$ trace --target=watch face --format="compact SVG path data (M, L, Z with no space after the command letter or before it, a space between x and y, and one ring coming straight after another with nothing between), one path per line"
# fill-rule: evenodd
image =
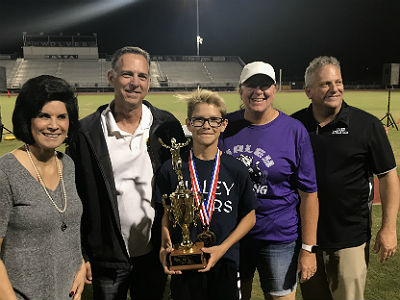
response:
M319 247L318 245L313 245L311 248L311 252L314 253L316 253Z

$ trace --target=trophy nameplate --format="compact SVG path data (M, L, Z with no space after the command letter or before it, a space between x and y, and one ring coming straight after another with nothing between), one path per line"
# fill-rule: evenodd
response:
M179 243L174 245L174 252L170 253L168 263L169 261L169 268L171 271L180 270L188 270L201 269L206 267L207 263L206 259L202 250L200 249L204 246L203 242L196 242L193 246L187 249L182 248Z

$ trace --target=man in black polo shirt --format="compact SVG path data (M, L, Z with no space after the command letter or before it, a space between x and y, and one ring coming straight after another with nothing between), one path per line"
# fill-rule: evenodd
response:
M364 299L364 291L371 234L368 200L372 191L370 181L372 174L376 174L379 180L383 214L381 228L377 234L374 250L381 253L382 262L393 256L397 248L396 221L399 203L399 184L394 156L384 128L378 119L368 113L346 104L343 100L344 91L339 61L333 57L319 57L312 60L305 73L305 92L312 103L309 107L295 113L293 117L299 119L308 130L314 150L320 208L317 237L319 248L317 252L317 272L308 282L301 284L303 299Z

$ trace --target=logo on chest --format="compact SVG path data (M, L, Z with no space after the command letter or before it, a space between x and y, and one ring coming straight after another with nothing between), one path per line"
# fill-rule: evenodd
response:
M347 128L337 128L334 130L332 130L331 134L334 135L347 135L348 133L348 132Z

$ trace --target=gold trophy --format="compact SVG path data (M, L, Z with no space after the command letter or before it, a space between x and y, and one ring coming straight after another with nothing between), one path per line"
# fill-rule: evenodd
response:
M162 197L162 202L165 209L174 228L175 228L178 223L182 231L182 243L174 245L174 251L168 256L169 268L171 271L178 270L188 270L205 268L207 264L206 258L201 250L204 246L204 242L199 242L193 243L190 238L190 224L197 226L196 221L199 216L199 212L201 205L198 208L195 202L195 195L192 191L185 189L182 171L182 160L180 156L180 148L181 148L189 144L190 140L189 138L185 143L177 143L175 138L171 138L171 146L166 145L159 137L159 140L162 146L169 149L172 156L172 165L174 170L178 177L178 184L174 192L169 195L165 194ZM165 204L168 198L170 201L170 205ZM198 196L202 197L201 192Z

